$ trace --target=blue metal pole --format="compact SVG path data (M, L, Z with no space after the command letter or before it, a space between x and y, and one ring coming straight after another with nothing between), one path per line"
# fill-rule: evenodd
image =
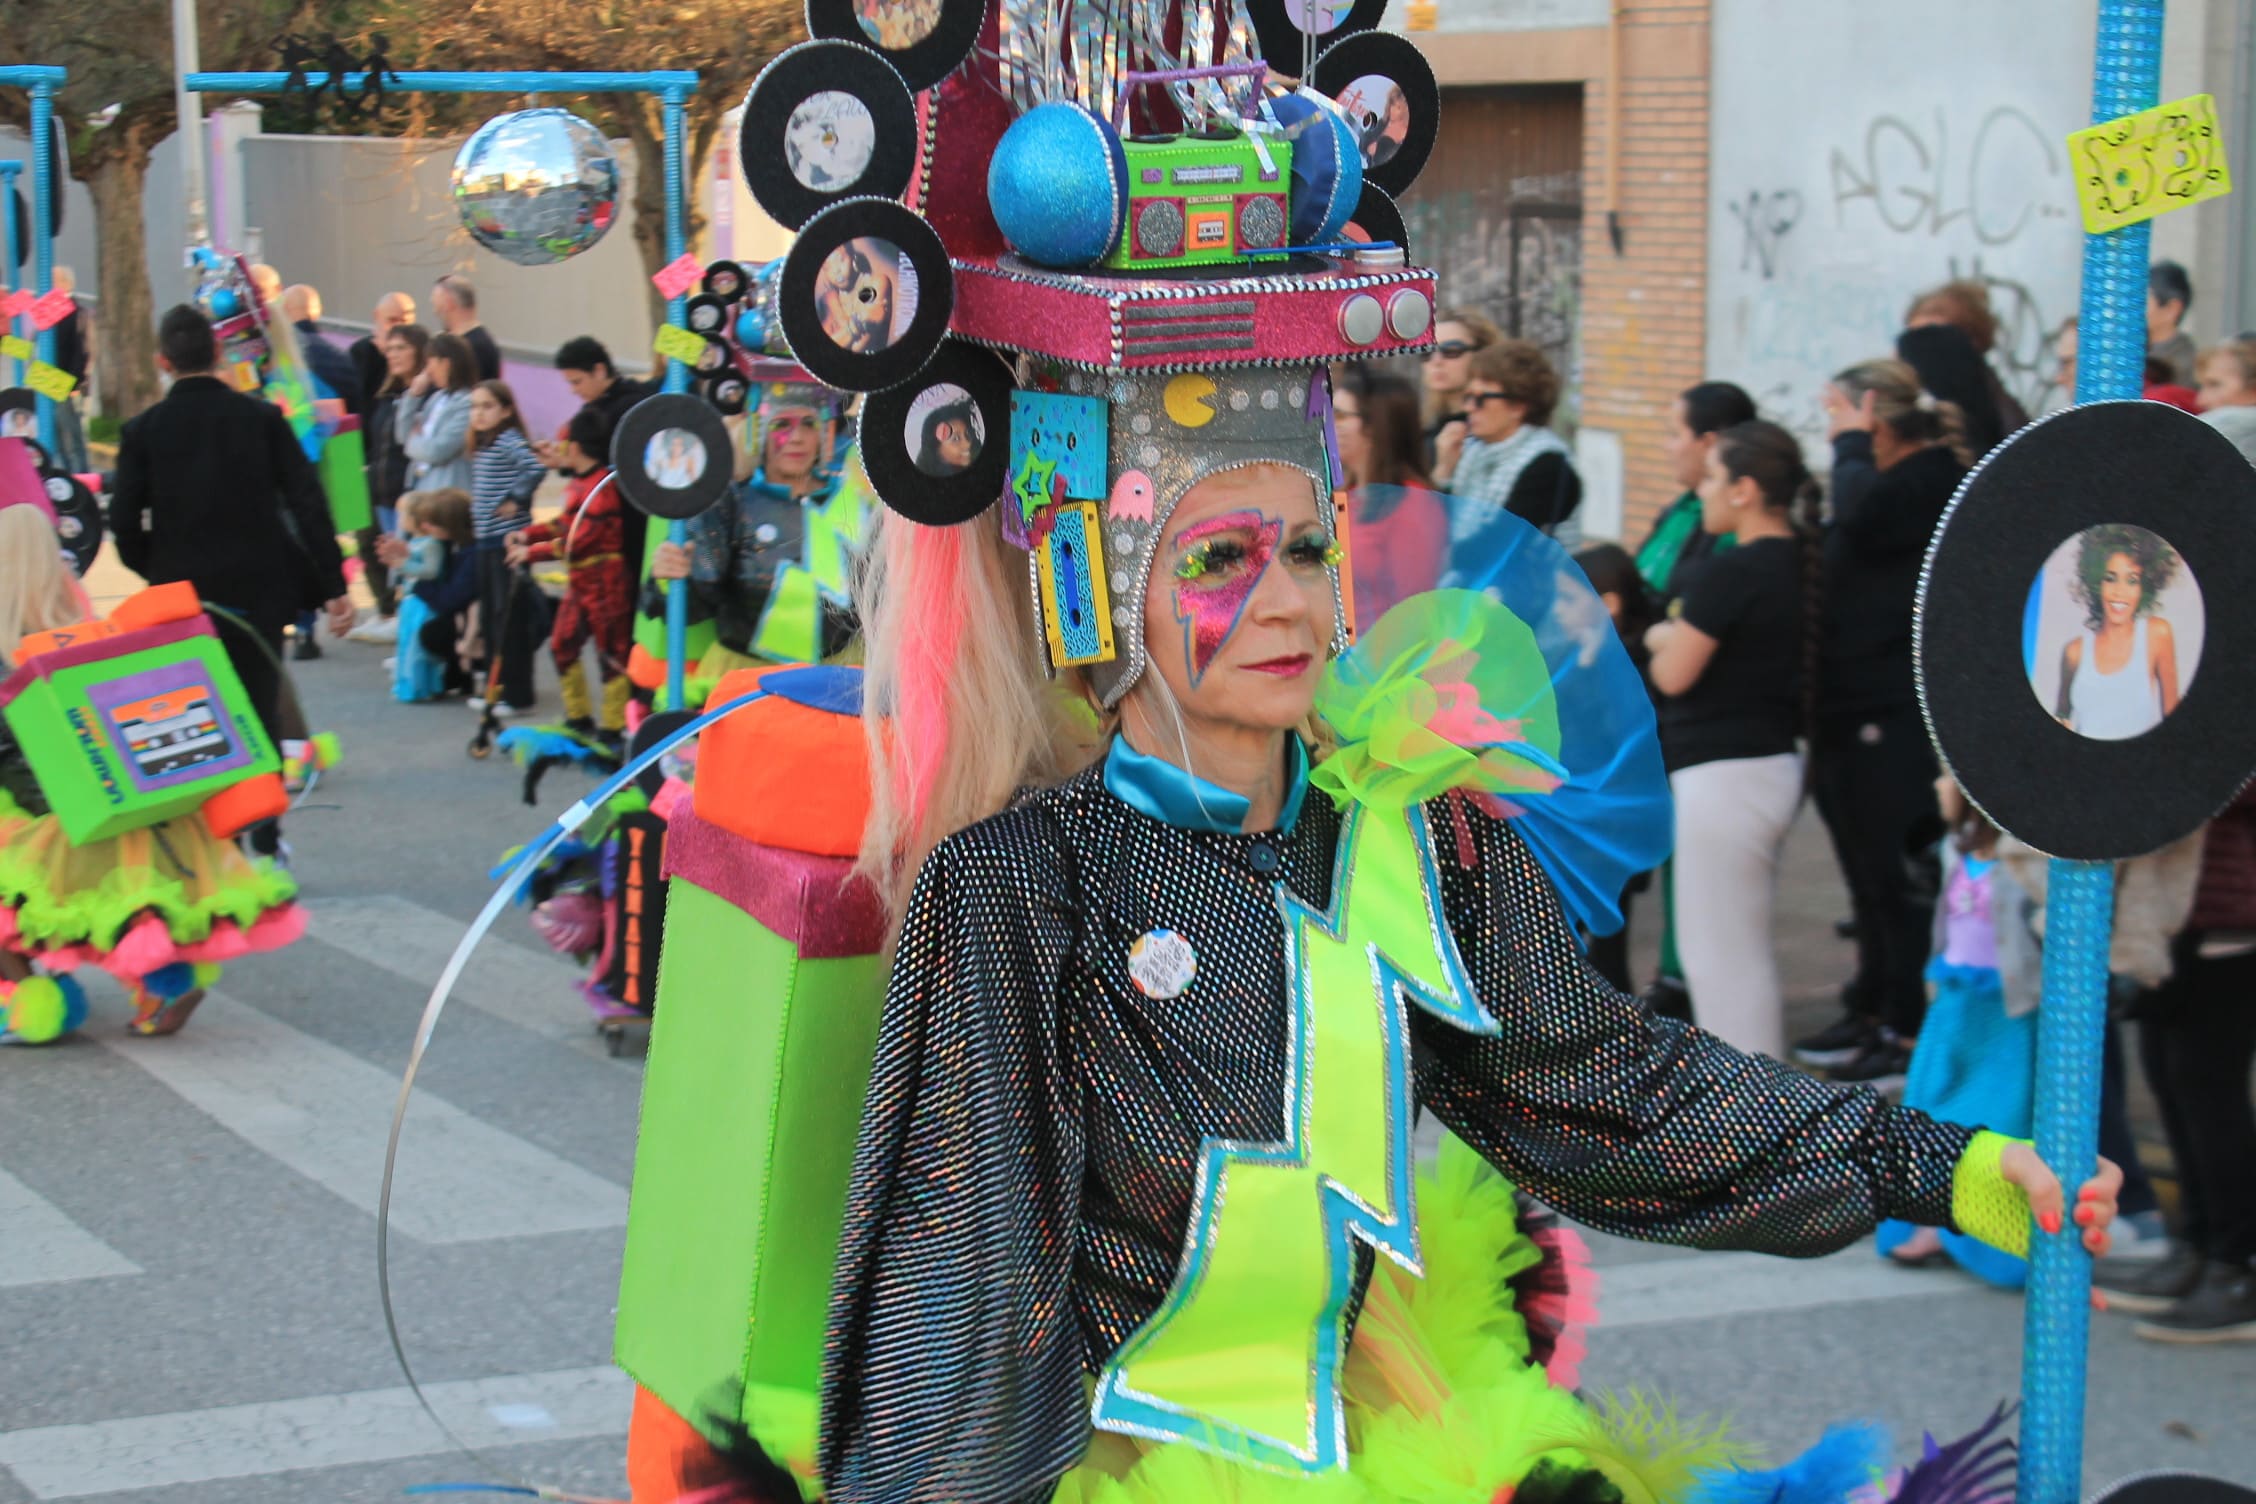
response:
M665 193L666 197L666 257L669 265L685 251L685 88L668 88L663 99ZM680 709L686 707L685 670L688 594L685 581L673 581L667 587L667 708ZM663 387L669 392L683 392L689 387L691 371L682 361L669 359ZM686 296L676 296L669 301L668 322L686 328ZM668 540L678 545L686 541L686 522L674 521L668 527ZM724 456L710 456L710 462L725 462Z
M2114 898L2113 865L2054 860L2049 873L2044 974L2036 1069L2035 1132L2037 1151L2071 1191L2095 1169ZM2023 1504L2074 1504L2081 1496L2091 1265L2071 1219L2056 1236L2034 1229L2025 1314L2024 1399L2019 1497ZM2076 398L2080 402L2138 398L2143 388L2149 226L2143 223L2086 239L2081 297ZM2099 0L2093 117L2095 124L2149 108L2158 103L2164 0Z
M58 187L53 183L52 120L52 81L42 79L31 84L31 168L34 182L32 238L35 250L35 289L43 297L52 287L53 247L52 243L53 197ZM41 444L53 463L62 463L57 446L55 403L43 394L37 398L38 430ZM37 333L37 359L52 364L55 347L55 332L50 328Z
M16 216L14 186L23 165L19 160L0 160L0 245L5 247L4 253L0 253L0 271L4 271L4 285L6 290L13 292L19 286L19 271L15 252L18 230ZM12 335L18 331L18 320L10 317L0 331ZM15 362L17 368L10 385L21 380L21 363Z
M418 71L385 72L384 85L387 91L435 93L500 94L635 92L685 95L696 87L697 73L686 70L657 70L637 72L474 72ZM256 72L194 72L184 80L190 92L264 94L281 93L292 75L279 71ZM302 74L306 88L324 88L333 76L325 71ZM356 91L363 87L368 76L361 71L343 74L345 89Z

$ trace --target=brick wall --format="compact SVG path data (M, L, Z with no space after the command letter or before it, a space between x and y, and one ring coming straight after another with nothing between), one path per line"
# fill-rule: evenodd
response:
M1627 0L1622 9L1622 159L1618 181L1623 253L1616 256L1609 241L1606 202L1608 90L1604 68L1590 70L1584 101L1584 240L1581 320L1583 425L1620 434L1624 452L1623 533L1632 542L1642 537L1653 513L1677 494L1662 451L1674 395L1704 375L1709 126L1709 0Z

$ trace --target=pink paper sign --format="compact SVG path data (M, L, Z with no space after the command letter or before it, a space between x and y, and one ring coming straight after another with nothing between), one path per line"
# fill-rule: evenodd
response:
M0 315L10 319L19 317L29 311L36 300L35 295L27 290L16 290L0 294Z
M67 319L74 309L72 295L64 289L55 288L31 304L29 311L34 328L43 331L51 328Z
M702 283L705 269L693 254L684 253L681 257L654 275L651 281L669 299L685 295L692 288Z

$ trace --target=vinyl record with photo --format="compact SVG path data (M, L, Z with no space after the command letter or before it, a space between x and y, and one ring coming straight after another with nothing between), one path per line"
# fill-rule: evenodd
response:
M56 512L55 528L75 573L83 577L99 554L105 535L104 513L99 500L89 488L75 476L48 467L41 472L45 491Z
M688 329L703 336L725 335L732 320L732 303L714 294L700 294L690 298L686 304L684 322Z
M859 455L874 492L889 508L911 520L933 526L953 525L975 518L1002 495L1008 467L1012 380L1010 368L992 351L950 339L912 379L868 396L863 404L858 427Z
M710 405L723 416L735 416L744 412L749 404L751 383L737 370L726 370L707 377L701 382L702 394Z
M733 477L733 451L730 435L721 417L704 398L688 393L662 393L644 399L626 412L613 433L610 459L623 495L645 515L682 521L705 511L723 496Z
M2166 404L2122 401L2081 405L2024 428L1966 478L1934 536L1920 587L1915 639L1918 691L1939 755L1970 798L2001 829L2049 855L2089 862L2147 854L2194 831L2233 799L2256 769L2256 472L2219 430Z
M972 53L987 13L986 0L806 0L807 30L815 38L851 42L874 49L896 69L912 91L934 88Z
M1343 233L1346 239L1371 243L1391 243L1402 247L1406 257L1409 253L1406 225L1400 209L1390 194L1376 185L1365 182L1356 209Z
M774 310L793 357L821 383L845 391L876 392L913 377L937 350L946 333L953 300L952 273L945 248L930 224L904 206L884 199L851 199L828 208L805 225L785 258Z
M739 132L739 161L746 186L763 210L788 229L799 229L818 212L842 200L859 197L897 198L906 190L916 167L918 144L914 96L895 67L867 46L841 40L816 40L789 47L762 70L746 95Z
M721 259L709 263L705 271L701 288L703 294L718 299L725 304L732 304L745 298L752 281L750 273L738 262L728 259Z
M0 388L0 438L16 438L24 440L33 450L35 462L44 468L51 463L43 446L38 442L37 395L27 387Z
M1358 135L1366 181L1397 197L1411 186L1431 155L1438 135L1440 92L1431 65L1417 47L1401 35L1369 31L1340 40L1317 58L1311 83L1344 110Z
M1245 9L1255 28L1260 55L1276 70L1292 77L1298 74L1304 47L1310 44L1319 53L1334 42L1376 28L1384 16L1387 0L1245 0Z

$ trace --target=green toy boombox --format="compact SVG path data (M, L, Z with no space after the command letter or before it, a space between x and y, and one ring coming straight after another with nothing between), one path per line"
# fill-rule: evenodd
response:
M33 635L18 648L17 666L0 686L0 712L65 833L74 844L99 840L201 809L214 834L226 837L286 808L279 758L192 587L182 584L152 588L128 599L109 617Z
M1130 137L1123 143L1129 187L1127 220L1118 243L1100 264L1111 269L1140 271L1240 261L1248 252L1281 250L1287 243L1292 145L1280 136L1256 142L1242 130L1218 129L1179 135Z

